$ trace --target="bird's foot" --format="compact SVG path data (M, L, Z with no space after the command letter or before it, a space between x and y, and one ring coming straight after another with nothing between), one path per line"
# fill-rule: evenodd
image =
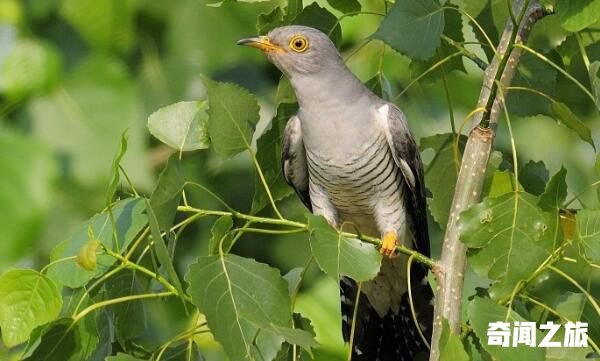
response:
M394 232L386 232L383 237L382 240L380 252L383 256L392 257L395 253L396 249L397 241L398 238L396 233Z

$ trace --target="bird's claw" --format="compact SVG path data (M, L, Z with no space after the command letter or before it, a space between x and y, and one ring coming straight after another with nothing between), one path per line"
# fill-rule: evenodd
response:
M397 234L393 232L388 232L383 235L382 242L380 252L383 256L391 257L395 254L396 250L397 240Z

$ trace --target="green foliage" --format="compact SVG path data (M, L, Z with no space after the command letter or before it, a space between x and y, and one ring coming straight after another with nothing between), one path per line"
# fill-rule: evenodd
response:
M208 134L208 105L207 101L188 101L186 102L180 102L160 109L151 115L148 119L148 129L155 137L175 149L182 151L188 151L200 149L207 149L210 145L210 140Z
M487 344L487 331L491 322L510 322L511 324L515 321L529 321L516 312L494 302L488 299L475 298L470 302L468 310L468 316L476 335L482 340L481 344L485 350L491 354L494 358L499 360L514 361L528 360L535 361L544 361L545 348L533 348L527 345L520 344L516 347L511 347L491 346ZM536 340L541 340L541 333L538 329L536 332Z
M53 252L51 258L54 262L65 257L77 256L83 246L87 244L89 240L96 239L102 241L102 247L111 250L116 250L113 240L113 230L118 235L117 241L121 249L125 249L148 222L143 212L145 208L143 200L130 198L118 202L111 208L115 223L114 230L108 211L98 214L82 225L76 233L66 241L58 245ZM81 269L76 263L68 262L55 263L49 267L48 275L59 284L73 288L82 287L89 281L106 272L115 262L115 258L102 253L97 258L97 268L91 271Z
M6 346L11 347L19 344L27 340L32 330L36 327L44 324L56 318L62 305L62 299L58 288L53 281L44 275L32 270L12 270L0 275L0 326L2 330L2 340Z
M577 237L583 253L584 257L595 263L599 263L600 261L600 215L600 211L585 209L578 212L576 217L577 231Z
M556 11L559 18L562 22L562 26L567 30L573 32L581 30L596 22L600 16L600 1L596 0L582 0L580 1L556 0Z
M449 328L447 320L444 319L442 325L442 332L440 338L440 361L468 361L470 360L469 356L465 350L460 337L452 333Z
M435 50L440 45L440 36L444 29L444 12L440 5L434 0L426 0L424 1L412 0L406 1L399 1L394 4L389 13L382 22L374 37L384 41L396 50L413 58L424 60L431 58L434 54Z
M374 278L378 272L381 265L381 255L374 246L363 242L358 239L345 236L335 231L327 222L324 218L320 216L308 215L309 242L314 257L321 268L325 272L338 280L342 275L350 277L358 281L365 281Z

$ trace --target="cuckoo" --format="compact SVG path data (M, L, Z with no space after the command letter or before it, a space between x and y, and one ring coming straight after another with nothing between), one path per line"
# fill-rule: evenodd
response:
M365 234L382 239L381 253L385 256L380 271L373 280L360 284L346 277L340 278L340 290L343 339L352 346L352 361L408 361L428 359L432 320L432 291L427 281L427 269L415 262L411 268L412 311L407 289L407 257L396 252L396 245L400 243L429 256L430 252L423 171L420 154L403 113L397 106L376 96L348 69L332 41L321 31L306 26L285 26L274 29L266 35L239 40L238 44L258 48L289 80L297 98L299 110L286 124L283 137L282 166L285 178L308 209L315 214L324 216L331 225L338 228L351 224Z

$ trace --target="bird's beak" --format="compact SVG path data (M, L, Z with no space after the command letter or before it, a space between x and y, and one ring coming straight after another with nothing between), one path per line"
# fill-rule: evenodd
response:
M253 37L241 39L236 43L239 45L247 46L259 49L263 51L272 51L274 50L279 51L284 50L280 47L272 43L267 36L256 36L258 37Z

